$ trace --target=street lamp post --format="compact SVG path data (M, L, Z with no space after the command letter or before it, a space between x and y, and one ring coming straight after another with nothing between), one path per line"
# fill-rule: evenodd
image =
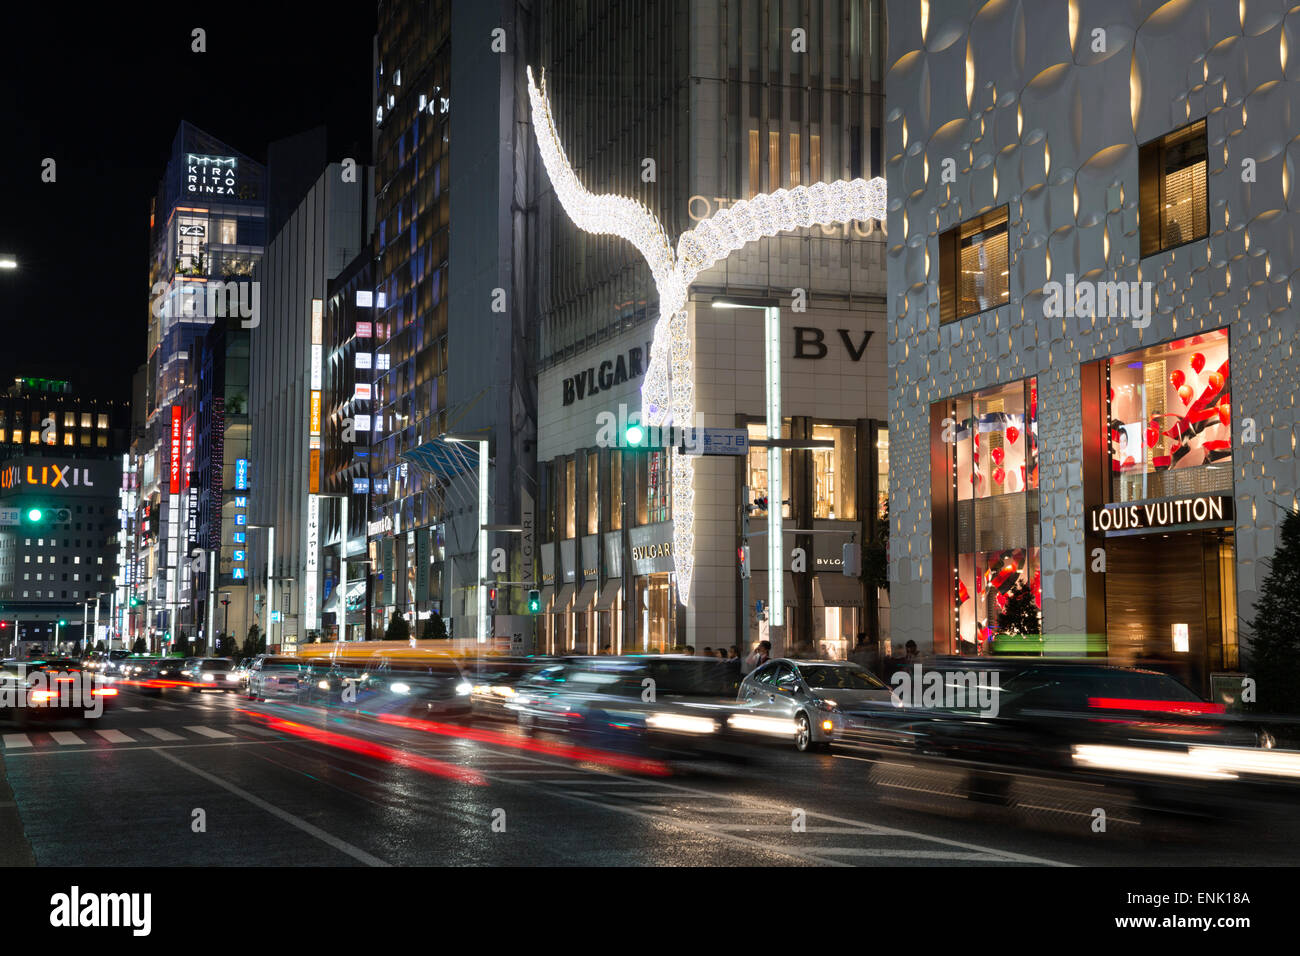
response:
M223 593L220 603L223 605L224 613L224 620L223 631L229 636L229 613L228 609L231 602L228 594Z
M479 453L478 470L478 578L476 591L477 633L477 643L487 643L491 638L491 626L487 616L487 596L486 583L488 568L488 524L487 519L489 503L489 440L477 435L449 435L443 436L446 441L473 444L477 444Z
M320 494L316 497L336 499L341 502L340 553L339 588L341 609L339 621L339 640L347 641L347 614L346 601L348 577L347 573L349 537L349 501L350 495L345 492L335 494Z
M267 597L266 641L268 653L272 645L272 631L274 607L273 581L274 567L274 545L275 529L273 525L249 524L245 526L250 529L268 530L267 571L266 589Z

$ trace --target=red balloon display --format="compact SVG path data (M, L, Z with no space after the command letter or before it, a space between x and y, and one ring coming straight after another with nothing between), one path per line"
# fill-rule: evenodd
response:
M1218 407L1218 415L1222 424L1226 426L1230 425L1230 403L1223 401Z
M995 464L1000 465L1003 463L1005 454L1003 449L994 447L991 451L991 457Z
M1003 468L998 467L993 470L992 475L993 481L998 484L1003 484L1006 476Z
M1194 394L1192 387L1188 385L1183 385L1178 390L1178 396L1182 399L1184 406L1188 406L1190 403Z
M1185 381L1185 375L1182 370L1176 369L1171 374L1171 381L1174 388L1177 389L1183 385Z
M1160 435L1158 425L1153 421L1148 424L1146 431L1146 444L1148 448L1155 448L1159 442Z
M1205 356L1199 352L1195 352L1191 357L1191 366L1198 375L1204 369L1206 362Z
M1009 426L1005 432L1007 440L1010 444L1014 444L1018 438L1020 433L1016 426Z
M1212 392L1217 392L1221 390L1224 384L1224 377L1218 371L1209 373L1207 380Z

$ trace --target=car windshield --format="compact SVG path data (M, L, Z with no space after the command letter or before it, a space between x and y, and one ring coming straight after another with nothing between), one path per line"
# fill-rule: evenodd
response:
M874 690L887 689L884 684L868 671L859 667L844 665L800 665L798 669L806 684L813 689L835 689Z
M1199 696L1172 677L1159 673L1102 668L1044 668L1030 669L1010 679L1002 687L1004 702L1051 709L1085 709L1095 700L1133 702L1135 709L1141 709L1142 702L1203 702Z
M231 661L224 659L206 659L201 662L201 666L207 668L214 668L218 669L225 668L229 668L233 666Z

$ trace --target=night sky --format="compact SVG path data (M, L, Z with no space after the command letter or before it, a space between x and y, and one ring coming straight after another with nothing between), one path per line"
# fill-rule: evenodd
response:
M329 159L355 156L360 164L370 162L371 55L377 3L360 0L324 5L273 0L267 3L66 5L56 3L8 4L0 36L0 252L19 259L19 271L0 271L0 383L25 374L72 379L77 389L108 398L130 399L131 376L146 357L148 290L148 211L180 120L185 119L263 163L268 142L324 123L329 129ZM193 28L206 29L207 53L191 52ZM57 182L41 182L43 158L57 161Z

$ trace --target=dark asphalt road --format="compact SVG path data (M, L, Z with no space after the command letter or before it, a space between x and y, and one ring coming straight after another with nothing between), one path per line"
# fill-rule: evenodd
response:
M1120 829L1093 834L1088 817L1057 812L1032 825L935 798L941 783L881 784L871 762L844 755L802 754L778 745L762 746L746 764L698 764L664 777L638 775L527 747L531 741L498 724L440 725L439 732L386 725L369 719L274 703L251 704L239 696L178 694L157 700L126 693L117 708L90 726L1 727L4 778L0 780L0 850L6 863L72 866L405 865L1140 865L1257 865L1293 863L1300 827L1275 816L1183 830L1156 842ZM474 738L483 726L505 736L490 742Z

